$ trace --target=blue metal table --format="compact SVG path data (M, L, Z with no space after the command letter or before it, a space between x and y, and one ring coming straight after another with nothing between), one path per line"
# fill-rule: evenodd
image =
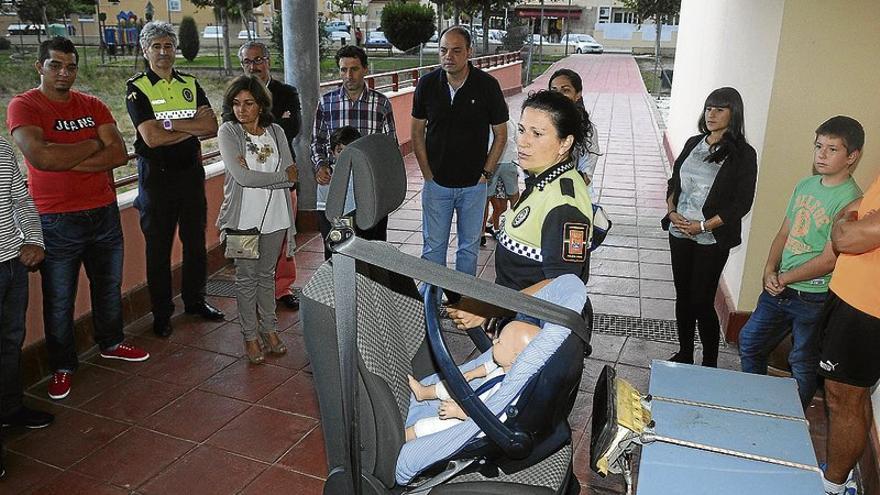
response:
M817 463L813 447L793 379L762 376L655 360L652 364L649 392L653 397L652 410L657 435L814 467ZM657 441L643 446L639 465L637 495L740 495L754 493L771 493L775 495L807 495L823 493L821 475L816 471L764 462ZM681 401L699 403L704 405L685 404Z

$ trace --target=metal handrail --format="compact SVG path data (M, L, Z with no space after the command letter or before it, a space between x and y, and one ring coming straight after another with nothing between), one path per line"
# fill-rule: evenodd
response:
M402 83L407 84L402 88L413 87L417 84L420 75L440 67L440 64L429 65L375 74L366 76L365 80L369 88L380 91L384 90L399 91ZM521 54L518 52L507 52L477 57L470 59L471 63L478 68L489 68L510 63L521 59ZM320 84L319 89L324 90L333 88L342 84L342 79L327 81ZM379 85L375 81L380 78L388 78L392 79L391 83ZM411 77L407 79L402 79L400 75L410 75Z
M380 91L389 90L398 92L401 88L401 83L408 84L404 88L415 87L421 74L428 72L441 66L438 64L429 65L370 75L364 77L369 88ZM506 52L469 59L476 68L489 68L514 62L521 59L521 52ZM138 175L134 174L115 179L114 185L116 189L137 183ZM319 93L342 84L342 79L320 83ZM219 156L219 149L201 155L202 163ZM391 83L377 85L376 79L391 77ZM134 153L129 153L128 161L135 160L138 156ZM199 139L202 141L216 137L216 135L210 135ZM402 79L400 75L408 75L411 77Z

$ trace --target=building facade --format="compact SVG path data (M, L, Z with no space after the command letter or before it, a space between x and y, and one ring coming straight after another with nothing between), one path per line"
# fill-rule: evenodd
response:
M645 53L653 53L656 39L656 27L651 19L640 20L633 12L623 6L619 0L545 0L541 2L533 0L517 4L514 8L516 15L522 19L530 21L533 33L542 35L550 42L558 41L560 37L567 33L588 34L592 36L609 51L631 52L636 54ZM661 25L661 51L673 53L677 42L678 18L672 20L672 24ZM543 13L543 23L539 22Z
M97 0L95 11L85 14L72 14L69 19L50 19L49 35L65 31L77 43L97 44L99 31L103 27L105 42L111 36L118 42L123 42L125 27L134 27L141 21L146 22L148 10L152 10L153 19L167 21L178 27L184 16L193 17L202 36L201 43L203 47L210 48L222 31L215 27L206 31L206 27L220 25L212 8L199 8L188 0L136 0L121 0L113 2ZM36 35L18 36L14 33L21 23L10 0L0 3L0 35L7 37L13 43L22 42L26 44L36 43ZM258 38L269 38L272 19L276 10L274 3L270 1L253 7L253 20L249 29ZM229 20L230 39L235 47L240 31L246 30L246 22ZM107 29L117 32L111 35L106 33ZM104 21L99 22L102 15L107 17ZM42 34L47 35L44 28Z

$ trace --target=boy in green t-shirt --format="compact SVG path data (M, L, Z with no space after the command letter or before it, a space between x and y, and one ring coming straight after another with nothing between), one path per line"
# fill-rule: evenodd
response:
M771 245L763 276L764 290L758 300L756 309L739 334L742 371L766 375L768 356L790 330L793 338L793 346L789 358L792 374L798 384L799 394L804 408L808 407L817 387L817 366L819 354L819 317L828 292L828 285L836 260L830 237L833 220L849 204L861 197L861 191L850 175L864 142L864 130L857 120L843 116L836 116L823 123L816 131L814 158L815 174L799 182L793 191L782 225Z

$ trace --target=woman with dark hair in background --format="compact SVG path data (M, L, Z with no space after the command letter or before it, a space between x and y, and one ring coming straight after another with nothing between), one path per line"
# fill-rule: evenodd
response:
M561 93L576 104L582 113L585 149L576 155L577 169L590 185L601 152L597 133L583 102L583 86L581 78L576 72L570 69L564 68L556 71L551 76L548 89Z
M264 84L254 76L240 76L231 81L224 94L224 108L231 108L231 113L224 114L224 123L218 131L218 143L226 171L224 182L224 198L217 222L218 228L225 234L227 229L240 230L259 229L259 259L235 258L236 280L236 295L241 327L248 359L253 365L265 362L258 336L272 354L284 354L287 350L276 331L274 271L286 235L289 256L293 256L295 228L291 220L293 216L290 195L285 192L297 182L297 173L283 128L272 122L270 96Z
M756 152L744 137L743 101L735 88L725 87L714 90L707 98L698 123L700 134L689 138L674 165L672 177L668 182L667 201L668 213L662 220L663 228L669 230L672 269L676 294L675 308L680 349L670 361L692 364L694 360L694 336L697 323L703 348L703 366L717 367L720 330L719 321L714 308L714 300L720 277L731 249L741 243L741 220L751 209L755 191L757 171Z

